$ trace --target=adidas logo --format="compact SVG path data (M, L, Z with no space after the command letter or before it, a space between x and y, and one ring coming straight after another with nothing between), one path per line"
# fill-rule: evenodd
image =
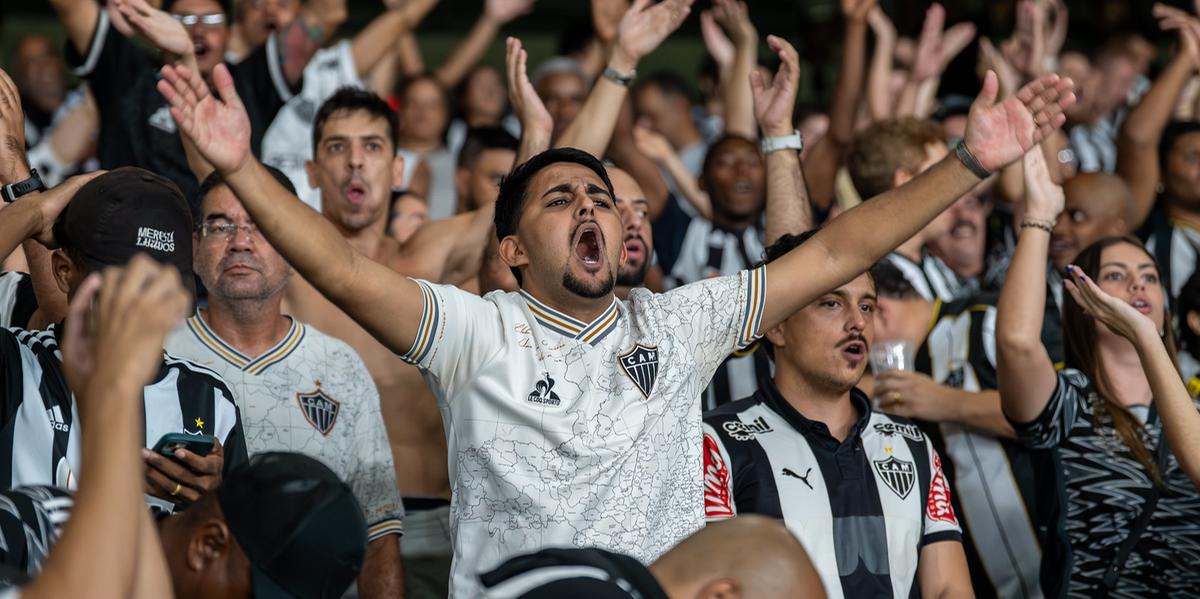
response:
M70 425L68 425L62 415L61 409L59 406L55 406L46 410L47 416L52 429L59 432L68 433L70 432Z

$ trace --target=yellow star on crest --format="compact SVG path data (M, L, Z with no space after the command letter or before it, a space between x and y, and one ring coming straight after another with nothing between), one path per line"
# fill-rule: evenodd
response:
M195 425L197 428L202 430L204 425L204 420L203 422L202 418L197 417L195 420Z
M891 447L885 447L885 452L889 454L890 454L893 452L893 448Z

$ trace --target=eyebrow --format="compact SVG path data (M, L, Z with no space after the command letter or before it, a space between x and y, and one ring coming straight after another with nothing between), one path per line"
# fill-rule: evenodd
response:
M607 189L594 184L589 183L587 187L587 192L589 195L598 193L602 194L611 199L613 196Z
M207 215L204 219L205 222L216 220L231 220L226 213L214 213Z
M548 190L543 194L543 198L549 195L556 193L569 193L571 189L571 185L568 183L562 183Z
M1125 268L1125 264L1116 262L1110 262L1101 264L1101 268L1114 267ZM1154 264L1147 262L1148 263L1143 263L1136 266L1136 270L1141 270L1149 268L1154 268Z

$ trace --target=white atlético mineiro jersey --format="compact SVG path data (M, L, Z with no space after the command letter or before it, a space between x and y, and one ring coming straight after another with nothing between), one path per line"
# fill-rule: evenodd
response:
M481 594L477 576L509 557L551 546L600 547L649 562L703 525L700 396L716 368L732 351L756 340L763 312L764 268L684 286L662 295L636 288L626 302L616 301L590 324L556 311L524 292L493 292L482 298L453 287L418 281L425 299L418 337L405 359L420 366L440 404L448 441L450 477L453 488L451 522L454 553L450 595L473 598Z
M169 336L165 345L169 351L217 371L228 384L241 412L247 449L250 455L272 451L287 451L301 453L320 460L347 483L363 508L370 541L388 534L401 534L404 512L396 480L392 455L381 414L378 393L364 364L351 347L296 320L281 341L258 357L246 356L218 336L197 313Z

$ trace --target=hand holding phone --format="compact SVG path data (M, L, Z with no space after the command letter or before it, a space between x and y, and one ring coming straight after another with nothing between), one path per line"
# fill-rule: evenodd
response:
M152 450L144 450L143 457L146 464L145 489L148 494L182 505L190 504L209 491L217 487L221 480L224 463L224 452L219 440L209 435L194 435L179 433L169 433L157 442Z

